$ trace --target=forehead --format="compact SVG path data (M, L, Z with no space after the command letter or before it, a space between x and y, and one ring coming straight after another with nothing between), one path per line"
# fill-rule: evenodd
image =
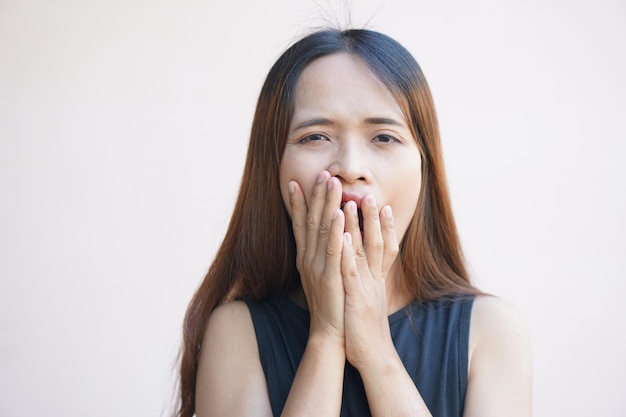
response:
M361 58L354 54L346 53L338 53L319 58L310 63L303 71L296 84L294 100L294 119L310 113L343 113L347 112L358 113L364 117L375 115L394 115L404 118L403 113L393 94Z

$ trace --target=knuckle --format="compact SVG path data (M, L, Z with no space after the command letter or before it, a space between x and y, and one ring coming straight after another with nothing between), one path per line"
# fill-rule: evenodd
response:
M358 245L355 250L355 256L358 258L364 258L366 257L366 253L365 249L363 245Z
M325 248L325 252L326 256L330 257L335 256L339 253L336 247L329 245Z
M323 189L325 189L318 184L318 186L313 187L312 193L312 197L317 198L315 197L319 198L323 193Z
M315 230L317 227L317 223L316 219L312 216L311 215L307 215L306 220L306 226L307 230Z
M395 256L399 253L399 247L397 243L386 247L385 246L385 251L389 254Z
M371 242L370 242L368 246L372 248L374 251L379 252L383 252L384 248L384 242L380 239L375 239Z
M318 230L319 236L322 237L328 236L330 229L330 225L327 223L323 221L321 222L320 222Z
M292 228L295 229L300 229L302 225L298 218L292 218Z
M359 274L358 275L358 271L356 267L350 267L347 272L348 277L353 278L357 278Z

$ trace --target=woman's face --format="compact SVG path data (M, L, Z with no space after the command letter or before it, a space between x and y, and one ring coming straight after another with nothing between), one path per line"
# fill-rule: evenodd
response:
M374 194L378 208L390 205L393 212L398 240L402 239L414 214L419 196L421 180L421 158L415 139L411 133L401 109L388 89L356 54L338 53L317 59L305 68L296 85L294 101L294 112L280 169L280 185L282 197L289 212L288 182L292 180L297 181L303 189L305 197L309 202L317 175L325 169L342 183L343 201L354 200L359 207L361 198L367 194Z

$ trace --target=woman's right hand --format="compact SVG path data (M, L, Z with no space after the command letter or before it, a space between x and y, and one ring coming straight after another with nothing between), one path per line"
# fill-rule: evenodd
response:
M317 178L308 205L301 187L295 180L289 183L289 198L294 236L297 248L296 263L311 318L310 338L321 337L329 337L344 346L344 309L345 295L341 270L341 259L345 218L340 208L342 192L340 181L332 176L326 171L322 171Z

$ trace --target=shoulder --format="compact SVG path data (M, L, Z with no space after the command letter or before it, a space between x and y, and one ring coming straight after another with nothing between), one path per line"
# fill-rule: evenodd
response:
M210 316L205 330L205 334L203 342L203 351L208 347L218 344L231 343L235 341L241 341L241 339L249 339L254 337L254 330L249 310L246 304L242 301L233 301L221 305L214 309Z
M212 312L207 324L201 350L197 377L196 394L196 406L197 416L242 415L270 415L266 384L259 357L254 328L248 307L243 301L234 301L219 306Z
M517 309L510 303L500 298L492 296L478 296L473 303L470 326L470 366L472 362L472 356L488 350L500 349L510 347L517 347L516 350L522 347L529 348L529 330L523 317Z
M519 311L510 303L498 297L483 295L476 298L473 304L471 319L471 331L475 337L476 342L484 341L496 336L499 338L503 336L509 336L517 338L528 337L528 329L525 320Z
M215 308L211 314L207 326L207 331L211 330L218 331L226 331L233 326L245 326L252 323L249 309L245 302L237 300L222 304Z
M510 303L494 296L479 296L474 301L470 325L469 355L468 404L469 416L478 415L498 415L493 411L498 409L508 415L525 416L530 414L532 383L530 340L528 326L519 311Z
M241 301L233 301L222 305L214 309L210 316L206 327L202 345L201 356L201 362L206 356L213 357L218 356L229 352L236 353L241 350L248 350L248 353L255 353L252 348L256 347L255 338L254 329L250 313L246 304Z
M253 324L249 309L245 302L241 301L232 301L216 307L211 314L207 323L203 340L200 358L201 362L207 357L214 358L222 355L232 357L238 354L243 355L247 358L256 358L258 361L258 351L256 348L256 338Z

